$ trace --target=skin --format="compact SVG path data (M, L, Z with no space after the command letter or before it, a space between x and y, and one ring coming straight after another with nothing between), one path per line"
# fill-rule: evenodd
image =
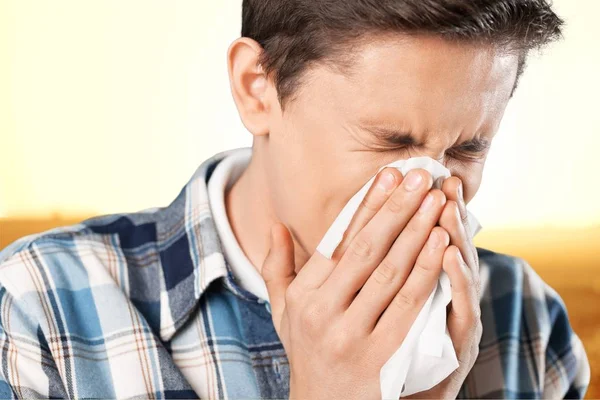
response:
M244 37L233 42L228 51L228 67L233 98L245 127L253 134L253 156L248 168L226 194L227 215L242 249L266 281L275 325L291 364L290 398L380 398L379 370L399 346L443 269L451 279L453 296L447 323L461 366L444 382L419 397L454 398L477 357L481 328L479 305L478 259L472 242L466 233L466 205L478 190L489 147L465 146L475 140L490 145L499 126L515 82L518 57L487 45L450 43L437 37L386 35L363 41L348 72L315 63L303 76L298 90L282 112L273 81L259 66L260 44ZM315 252L316 246L343 206L383 164L416 156L429 156L443 163L454 176L446 180L441 190L431 190L431 176L424 170L414 170L405 177L392 168L381 172L331 261ZM385 140L398 131L404 134L404 140ZM386 172L392 175L387 185L380 185ZM408 189L414 177L420 177L420 184Z

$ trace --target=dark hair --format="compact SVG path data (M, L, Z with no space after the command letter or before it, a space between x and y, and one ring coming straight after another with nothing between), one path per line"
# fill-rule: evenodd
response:
M520 76L529 50L540 47L561 37L562 20L555 14L547 0L243 0L242 13L242 36L253 39L261 45L263 50L259 61L267 74L273 73L281 106L291 96L300 83L302 74L312 62L322 62L341 66L349 55L348 47L368 34L396 32L408 34L432 34L454 41L489 43L518 51L520 56L518 77Z

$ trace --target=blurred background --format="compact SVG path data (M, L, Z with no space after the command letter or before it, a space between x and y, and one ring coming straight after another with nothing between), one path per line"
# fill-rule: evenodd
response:
M240 35L241 0L218 2L183 0L171 2L141 0L89 2L67 1L1 0L0 5L0 249L19 237L101 214L132 211L169 204L202 161L221 150L251 145L251 137L239 120L229 89L226 62L227 45ZM583 340L592 366L592 384L587 397L599 399L600 355L600 261L600 156L600 76L600 23L600 0L555 0L555 9L566 20L565 39L534 55L507 112L488 160L482 187L470 206L484 227L476 239L476 245L525 258L565 300L574 329Z

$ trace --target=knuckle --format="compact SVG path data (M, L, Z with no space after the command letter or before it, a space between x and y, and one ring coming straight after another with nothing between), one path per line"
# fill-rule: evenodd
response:
M353 240L349 247L348 251L351 257L358 260L366 260L370 258L373 252L373 246L370 240L367 239L360 235Z
M421 259L417 259L413 271L426 276L440 269L441 269L441 263L439 266L434 263L430 262L426 262L426 261Z
M311 314L307 313L303 313L300 315L300 319L299 321L304 331L310 334L316 335L318 331L319 326Z
M393 193L395 194L391 196L386 203L387 208L390 212L395 214L400 212L405 209L405 206L400 195L396 193Z
M300 287L292 282L288 287L285 293L285 297L286 305L292 305L297 303L300 298L301 292Z
M314 318L311 312L307 309L303 309L299 316L302 326L306 328L314 327L315 326L315 322L313 318Z
M442 227L441 226L437 226L432 229L434 230L439 236L441 242L445 244L445 247L447 247L450 241L450 235L448 231Z
M401 290L402 291L398 292L393 301L394 305L403 311L407 311L415 307L416 303L416 299L411 294L407 294L405 291Z
M290 285L286 291L285 294L285 298L286 306L290 306L294 304L295 304L297 298L294 291L293 287Z
M346 357L352 351L353 343L350 336L347 332L343 332L340 334L336 335L335 339L331 341L330 349L331 353L334 357L338 359Z
M362 207L370 211L375 212L380 208L380 204L379 203L373 194L368 194L370 195L365 196L361 202L361 207Z
M324 314L323 307L319 304L315 302L305 306L302 311L300 315L300 321L304 328L308 329L310 332L314 332L319 331L322 325Z
M382 262L375 270L373 275L376 282L381 285L387 285L393 282L395 274L396 276L397 267L387 258L382 261Z
M412 235L418 235L422 230L421 224L414 220L411 220L406 226L405 230L406 230Z

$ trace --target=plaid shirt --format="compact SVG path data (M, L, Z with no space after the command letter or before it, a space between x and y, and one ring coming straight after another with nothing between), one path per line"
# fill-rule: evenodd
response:
M129 214L104 216L21 239L0 252L0 396L4 398L24 397L117 398L286 398L289 391L289 362L272 324L269 305L238 285L224 259L207 199L207 182L215 166L228 152L221 152L204 162L170 206ZM483 286L481 304L483 332L478 359L463 386L459 397L556 398L582 398L589 382L589 365L581 342L571 329L565 307L558 295L521 259L478 249Z

